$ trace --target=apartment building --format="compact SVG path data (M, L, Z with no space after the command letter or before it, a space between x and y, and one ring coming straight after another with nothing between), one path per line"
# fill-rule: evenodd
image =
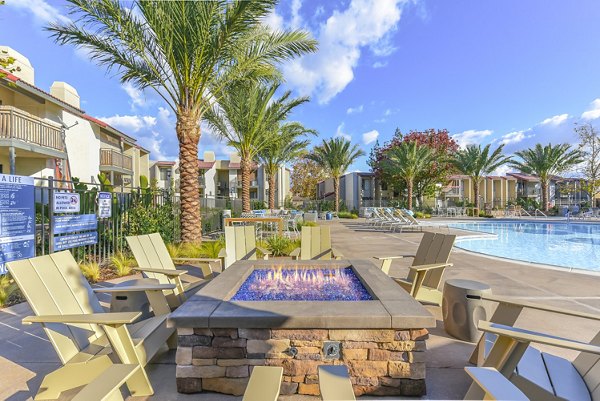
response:
M216 159L214 151L204 151L202 159L198 160L200 195L207 198L238 199L242 197L242 189L241 160L238 154L232 154L229 159ZM150 168L150 178L156 181L158 188L169 188L173 186L178 192L179 184L179 170L177 162L169 161L155 161ZM263 166L257 164L251 173L250 180L250 199L267 202L270 189ZM283 206L286 197L290 195L290 170L283 165L279 170L276 177L275 200L276 205Z
M515 202L519 196L518 189L518 179L510 174L505 176L488 176L483 178L479 184L479 207L499 208L503 208L509 203ZM474 190L471 179L465 175L452 175L448 184L441 188L440 195L437 200L438 206L452 206L462 202L475 203L474 194Z
M97 176L101 172L106 175L114 186L126 188L138 186L140 174L149 176L150 152L137 144L135 139L84 112L81 108L79 95L76 89L65 82L53 82L48 93L35 85L35 70L27 58L11 48L0 46L0 49L16 59L15 66L20 69L0 80L0 172L44 178L51 177L67 180L77 176L82 182L98 182Z
M358 209L362 207L372 206L375 198L375 174L370 172L351 172L340 177L340 186L339 190L340 202L343 202L349 210ZM322 200L335 200L335 195L333 185L333 179L329 178L317 184L317 199ZM382 197L389 195L382 190Z

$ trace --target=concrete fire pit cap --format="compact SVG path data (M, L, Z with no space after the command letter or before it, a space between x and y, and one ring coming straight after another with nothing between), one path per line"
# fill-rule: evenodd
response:
M308 328L345 329L403 329L435 327L435 318L394 281L368 260L301 261L275 260L249 260L236 262L191 297L169 316L169 324L179 328L277 328L304 329ZM280 266L287 268L315 268L352 267L366 289L371 293L373 300L365 301L229 301L254 269L259 268L275 268Z

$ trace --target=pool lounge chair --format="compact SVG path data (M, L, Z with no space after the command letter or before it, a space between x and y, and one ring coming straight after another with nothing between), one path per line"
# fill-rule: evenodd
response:
M281 383L283 374L283 367L254 366L246 389L242 401L277 401L279 396Z
M521 302L511 298L489 294L481 298L485 300L498 303L498 307L489 322L480 322L480 328L485 332L471 357L471 362L475 362L480 366L494 367L507 377L532 400L543 400L556 401L560 400L595 401L600 400L600 330L589 344L512 327L524 308L550 313L600 321L600 315L575 311L529 302ZM531 342L580 351L579 355L572 362L530 346ZM470 389L469 394L476 395L477 389Z
M289 254L295 260L329 260L334 259L338 260L342 258L341 254L333 249L331 243L330 226L321 226L315 227L303 226L301 234L301 247L296 249Z
M23 318L23 324L40 323L64 366L45 376L35 399L56 399L65 391L91 384L101 377L105 380L125 380L132 395L139 396L153 395L153 390L144 368L166 342L172 348L176 346L176 333L174 328L167 327L166 322L170 309L162 290L174 289L174 285L159 285L92 289L69 250L48 255L8 262L8 269L36 315ZM155 316L138 322L142 312L105 313L94 292L105 292L114 294L143 290L149 298ZM115 361L140 368L130 372L121 367L120 374L114 368Z
M255 227L251 225L247 226L228 226L224 227L225 237L225 249L222 249L219 255L222 261L222 265L224 269L230 267L236 260L257 260L257 252L260 251L263 255L263 259L267 261L270 252L256 245L256 236Z
M413 261L408 276L404 279L394 278L398 284L413 296L417 301L441 305L442 293L439 288L442 280L445 269L454 265L448 262L449 258L456 236L457 235L431 233L425 231L415 255L409 255L374 257L382 262L381 267L384 272L389 275L389 270L391 266L392 260L412 257Z

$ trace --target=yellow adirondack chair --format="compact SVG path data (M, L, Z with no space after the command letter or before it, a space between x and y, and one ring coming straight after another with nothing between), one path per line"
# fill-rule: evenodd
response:
M588 344L554 336L513 327L524 308L549 313L586 319L599 322L600 315L591 313L581 312L529 302L523 302L507 297L487 294L481 298L491 302L497 302L498 306L489 322L480 321L478 326L484 333L470 360L480 366L492 367L498 370L532 400L562 401L566 400L579 401L600 401L600 330ZM568 360L529 346L530 342L580 351L579 355L572 362ZM478 395L478 389L471 387L468 394L474 396Z
M330 259L340 260L343 256L332 248L331 241L330 227L326 226L316 226L318 227L303 226L301 236L301 247L294 250L290 255L294 260L332 260Z
M266 250L256 245L256 235L254 226L248 225L250 226L228 226L224 227L225 237L225 249L222 249L219 255L221 259L223 268L227 268L233 264L236 260L257 260L257 251L260 251L264 255L263 260L268 260L268 256L270 253Z
M159 233L153 233L151 234L126 237L127 242L136 260L138 267L134 269L142 272L146 277L156 279L162 284L174 284L176 288L172 291L164 291L172 310L186 300L185 292L193 289L204 283L204 281L188 274L187 270L177 269L175 262L186 262L198 263L200 266L192 266L186 265L185 268L200 268L205 279L211 279L213 275L212 269L209 263L220 263L220 259L200 258L171 258L167 248L162 238Z
M444 271L446 267L450 267L454 264L448 262L449 258L456 236L448 234L438 234L429 232L425 232L415 255L408 255L377 257L374 258L382 261L381 269L388 275L392 260L410 257L414 258L408 275L406 279L394 278L398 284L413 296L416 300L441 305L442 297L442 293L439 288L442 280Z
M125 380L132 395L144 396L154 394L144 367L166 341L172 348L176 346L176 329L167 327L166 322L170 310L162 290L174 289L174 285L156 285L92 289L69 250L56 253L7 263L8 269L36 315L23 318L23 324L41 323L63 366L45 377L35 400L56 399L64 391L95 383L90 391L99 386L95 379L103 377L105 382L117 382L127 376ZM145 291L156 317L138 322L141 312L105 313L94 292L120 293L118 292ZM138 367L135 371L118 374L113 361Z
M279 396L281 383L283 374L283 367L259 366L254 366L246 389L242 401L277 401Z

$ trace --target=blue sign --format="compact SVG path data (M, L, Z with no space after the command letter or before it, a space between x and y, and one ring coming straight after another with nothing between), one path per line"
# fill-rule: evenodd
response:
M34 195L34 179L30 177L0 174L0 275L7 273L6 262L27 258L35 256L35 218Z
M63 234L77 232L81 231L96 230L98 225L96 214L85 214L83 215L73 215L55 216L53 222L53 234Z
M110 218L112 215L112 194L109 192L98 192L98 214L99 218Z
M97 231L91 231L87 232L54 237L54 251L61 251L67 249L74 248L87 245L92 245L98 243L98 235Z

